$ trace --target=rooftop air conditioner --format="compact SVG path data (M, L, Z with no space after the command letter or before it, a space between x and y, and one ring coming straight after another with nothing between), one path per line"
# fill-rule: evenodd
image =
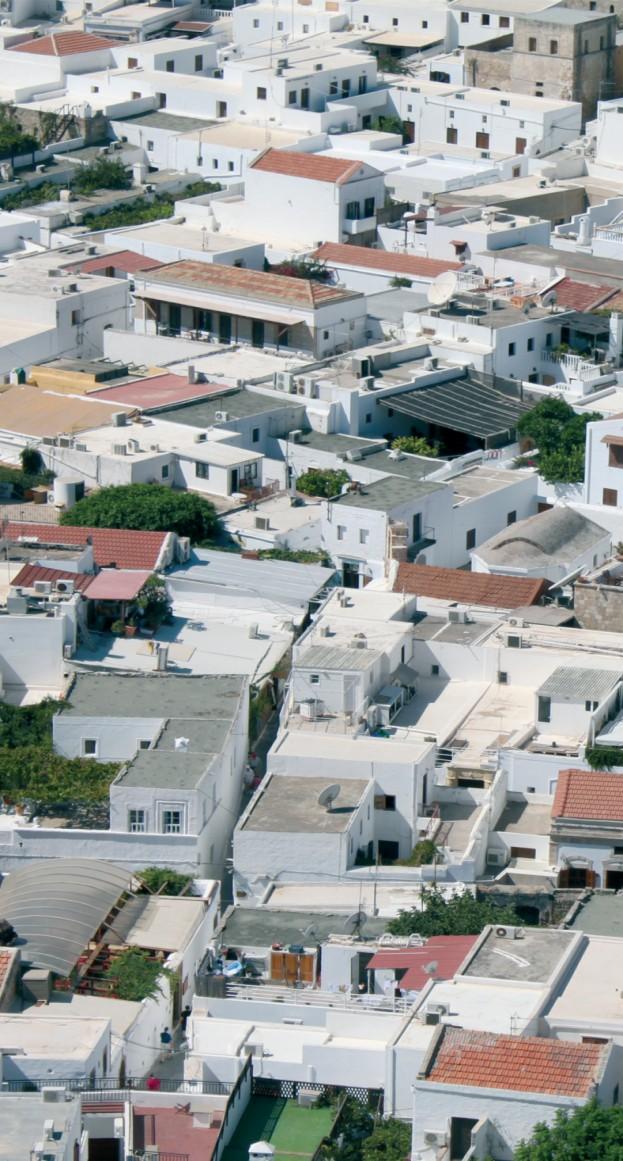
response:
M193 438L195 443L200 443L206 441L208 437L207 432L196 432Z
M526 624L525 620L521 618L516 617L512 617L508 619L509 626L516 628L525 628Z
M55 591L62 594L69 595L73 594L75 590L75 585L73 580L65 579L56 581L55 586Z
M41 595L49 595L52 591L52 583L49 581L38 580L34 582L34 590L36 594Z
M268 517L264 516L255 516L255 529L267 531L270 525L270 521Z
M229 417L228 412L226 411L215 411L215 422L227 422Z
M59 1103L65 1100L65 1089L61 1087L51 1087L45 1086L41 1088L42 1099L44 1103Z
M126 444L114 444L112 447L112 451L113 455L127 455L127 448Z
M517 939L521 939L525 937L524 929L520 927L505 925L496 927L495 934L500 938Z
M508 648L522 648L522 639L520 635L514 634L508 634L506 637L505 643Z
M467 610L463 609L450 609L448 612L448 622L456 624L463 624L469 622L469 616Z
M299 443L303 437L303 433L302 429L294 429L288 433L288 440L293 443Z

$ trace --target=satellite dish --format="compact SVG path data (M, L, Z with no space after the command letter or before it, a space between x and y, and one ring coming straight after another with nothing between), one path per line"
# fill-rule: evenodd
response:
M300 931L303 937L304 938L317 939L317 934L315 929L313 925L309 925Z
M551 290L544 295L541 300L543 308L549 306L553 308L557 302L557 295L555 290Z
M318 804L323 807L329 812L331 811L332 805L339 795L341 791L341 784L331 784L322 790L318 796Z
M458 292L458 279L457 274L451 271L446 271L435 278L430 285L427 292L428 301L431 305L440 306L448 302Z
M344 927L347 933L351 934L357 932L358 934L367 921L368 916L363 909L359 909L357 912L353 913L346 918L344 922Z
M434 976L438 970L438 961L432 961L425 965L424 964L423 970L427 975Z

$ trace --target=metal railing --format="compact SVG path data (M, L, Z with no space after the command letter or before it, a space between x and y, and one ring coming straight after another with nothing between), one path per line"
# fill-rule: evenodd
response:
M128 1093L139 1091L144 1092L152 1091L146 1077L136 1078L126 1078L121 1084L117 1078L79 1078L75 1077L66 1079L45 1077L47 1078L23 1078L12 1080L3 1080L0 1085L0 1092L35 1092L47 1088L51 1088L85 1095L89 1102L107 1102L113 1099L123 1101ZM234 1086L231 1082L196 1080L188 1081L180 1078L159 1078L159 1087L156 1091L186 1094L220 1095L229 1096Z
M359 995L341 991L331 992L307 987L299 988L266 983L247 985L230 982L226 986L226 998L231 999L264 1002L285 1003L299 1007L309 1006L338 1008L346 1010L370 1013L389 1014L408 1011L412 1005L410 1001L403 998L381 994L367 993Z

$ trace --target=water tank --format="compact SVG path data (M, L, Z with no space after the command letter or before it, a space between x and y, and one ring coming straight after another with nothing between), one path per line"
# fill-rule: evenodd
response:
M53 484L54 506L67 510L74 506L84 495L84 482L81 478L74 476L67 476L63 477L55 477Z

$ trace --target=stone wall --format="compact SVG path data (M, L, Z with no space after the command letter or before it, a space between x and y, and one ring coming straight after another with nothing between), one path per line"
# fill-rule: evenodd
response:
M618 586L576 582L574 586L574 606L575 616L582 628L586 629L623 632L623 588Z

